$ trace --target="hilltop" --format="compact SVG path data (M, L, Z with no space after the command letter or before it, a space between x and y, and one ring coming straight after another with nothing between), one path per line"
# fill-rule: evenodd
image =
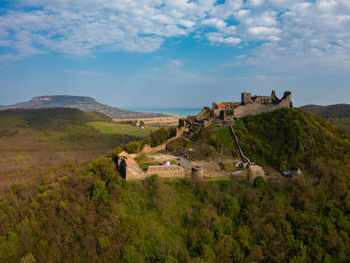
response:
M332 123L345 129L350 132L350 105L348 104L336 104L334 105L325 106L317 105L307 105L300 107L300 108L327 119L332 122Z
M320 163L337 163L338 169L347 167L350 163L350 135L344 132L340 129L321 117L316 116L306 111L297 109L283 109L254 116L247 116L235 121L233 127L237 134L241 146L246 156L254 162L265 167L270 167L278 171L281 171L295 167L300 167L315 175L319 170L314 168ZM173 141L168 145L168 149L180 153L186 153L190 149L192 158L200 160L204 159L211 160L217 160L231 158L239 152L237 148L232 141L228 127L213 124L206 127L202 127L197 133L190 132Z
M27 109L42 108L62 107L73 108L79 109L88 112L99 112L103 114L112 118L124 119L125 118L141 118L162 117L169 116L169 115L158 113L146 113L130 111L105 105L98 102L94 99L90 97L80 96L58 95L53 96L42 96L33 98L27 102L23 102L12 105L4 106L0 108L2 110L6 109L23 108Z

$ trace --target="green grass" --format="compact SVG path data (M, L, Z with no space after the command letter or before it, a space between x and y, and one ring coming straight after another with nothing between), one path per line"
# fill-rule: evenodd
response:
M228 163L224 163L225 172L226 171L233 172L233 171L237 171L238 169L236 168L234 163L232 162Z
M228 182L233 183L232 179L228 177L211 177L213 178L209 178L204 181L207 182L225 182L230 181Z
M32 155L28 153L17 153L14 157L15 159L20 160L31 159L32 157Z
M145 137L149 135L151 135L150 134L154 128L146 127L143 129L139 127L120 124L105 122L99 121L95 121L97 122L90 122L87 124L98 130L102 133L109 134L125 134L140 137Z
M156 161L151 161L148 157L148 155L144 154L140 156L135 158L135 160L138 164L142 170L144 170L148 168L150 166L156 165L160 165L160 163Z

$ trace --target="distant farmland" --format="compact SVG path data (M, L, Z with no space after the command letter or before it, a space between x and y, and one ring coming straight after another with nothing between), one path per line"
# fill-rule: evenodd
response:
M107 134L118 134L135 136L140 137L144 137L148 136L151 132L157 129L158 128L150 127L146 127L142 128L134 126L119 124L107 122L100 121L97 121L93 122L89 122L88 124L102 133Z

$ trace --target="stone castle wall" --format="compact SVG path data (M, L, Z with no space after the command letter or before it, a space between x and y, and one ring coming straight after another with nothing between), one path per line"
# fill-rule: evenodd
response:
M127 181L136 180L143 180L147 177L143 171L136 171L131 167L126 167L125 172L125 178Z
M267 104L258 104L260 103L254 104L248 104L240 106L234 109L234 117L238 119L249 115L256 115L273 111L285 108L290 108L291 106L291 95L286 96L288 97L282 99L279 103L275 105Z
M176 165L168 165L166 166L149 166L145 174L147 175L145 176L151 176L155 174L159 176L157 177L164 178L184 178L185 176L185 170L183 167Z

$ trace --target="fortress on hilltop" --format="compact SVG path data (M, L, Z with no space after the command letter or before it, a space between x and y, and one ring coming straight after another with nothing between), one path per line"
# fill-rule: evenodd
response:
M189 176L195 179L200 179L218 176L230 176L234 178L248 177L252 180L258 176L264 176L265 173L262 167L253 163L244 153L240 145L238 137L234 129L234 120L250 115L256 115L286 108L293 109L291 92L286 91L281 99L276 96L273 90L271 96L252 96L251 93L245 92L241 93L241 102L230 102L212 103L212 108L204 107L200 113L195 116L189 116L185 119L180 119L175 136L169 139L163 144L152 148L146 144L140 153L132 154L121 152L118 156L118 160L117 167L119 171L126 180L143 180L155 174L162 178L182 178ZM156 152L161 155L160 151L168 149L168 143L182 136L186 139L190 139L194 135L198 134L202 127L206 127L211 124L221 125L228 128L234 145L236 150L233 153L234 158L233 162L235 166L241 170L228 174L217 172L203 167L188 160L186 162L186 156L178 158L177 164L173 165L168 164L148 166L146 170L142 170L134 158L139 157L150 152ZM285 171L289 175L293 176L293 172ZM225 167L222 161L220 166Z
M199 131L200 127L205 127L211 124L228 125L232 125L235 119L238 119L250 115L256 115L269 112L280 109L287 108L293 108L291 91L286 91L281 99L277 97L275 91L272 91L271 96L252 95L248 92L241 93L241 102L223 102L219 103L213 102L211 108L205 106L200 113L195 116L189 116L185 119L180 119L179 124L179 130Z
M270 96L253 96L248 92L243 92L241 95L241 102L232 102L212 103L212 114L222 120L237 119L249 115L257 115L263 113L270 112L278 109L287 108L292 108L291 92L286 91L280 100L276 95L274 90Z

